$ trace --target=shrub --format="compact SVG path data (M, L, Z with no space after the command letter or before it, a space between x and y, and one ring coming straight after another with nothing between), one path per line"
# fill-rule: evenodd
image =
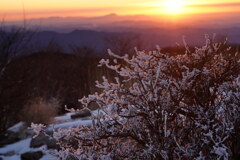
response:
M92 126L80 126L75 128L63 129L54 132L53 137L61 144L61 149L57 152L60 159L65 159L70 156L80 159L190 159L227 159L234 158L235 154L235 143L239 138L238 126L240 98L239 54L231 52L231 50L226 44L214 43L211 39L207 39L206 45L200 48L196 48L192 54L186 45L186 54L173 56L163 53L159 50L149 52L143 51L137 51L135 56L129 58L127 55L122 57L109 52L110 55L116 58L111 64L108 60L101 60L99 65L104 65L118 73L119 77L115 77L116 81L111 83L104 77L102 83L97 82L97 87L102 89L102 93L96 93L87 97L82 98L81 101L87 107L90 102L96 102L100 109L98 114L92 117ZM42 125L31 125L38 134L43 127ZM118 60L125 61L126 65L119 65Z
M28 124L34 123L38 123L49 124L54 116L56 116L58 112L58 110L60 106L59 100L55 98L51 98L50 100L47 100L41 97L37 97L33 99L28 101L23 108L22 112L21 113L21 119L27 123Z

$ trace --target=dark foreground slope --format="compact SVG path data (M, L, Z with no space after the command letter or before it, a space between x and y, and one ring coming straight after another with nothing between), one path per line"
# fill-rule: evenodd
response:
M64 105L71 107L81 107L78 99L92 92L96 91L94 86L96 79L100 79L104 75L111 75L103 68L98 68L97 65L100 59L94 58L83 58L75 55L56 53L37 53L21 57L14 60L8 65L0 81L1 86L0 101L1 116L5 116L9 120L4 119L5 122L10 123L10 121L15 121L19 120L19 113L23 107L28 101L38 97L48 100L52 98L57 98L60 102L61 108L60 113L64 111Z

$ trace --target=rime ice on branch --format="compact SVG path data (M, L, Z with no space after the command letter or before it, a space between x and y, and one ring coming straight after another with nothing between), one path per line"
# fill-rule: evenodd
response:
M186 46L186 53L175 56L162 53L158 50L148 52L144 51L136 51L136 55L130 57L126 55L121 57L109 51L109 55L113 57L113 61L104 59L100 61L100 66L105 66L115 71L118 75L113 83L104 77L102 82L97 82L96 86L103 91L83 98L79 101L87 107L92 101L99 105L99 112L96 116L92 116L93 126L80 126L76 128L60 129L54 132L53 137L57 139L62 148L58 151L59 159L70 156L79 159L89 158L90 159L228 159L234 156L234 150L236 138L238 136L237 127L239 124L240 89L239 74L239 54L233 52L226 44L214 43L211 39L207 38L205 46L196 49L192 52Z

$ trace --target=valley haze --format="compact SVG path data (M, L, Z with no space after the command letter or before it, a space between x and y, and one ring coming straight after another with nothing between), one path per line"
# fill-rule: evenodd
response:
M223 39L227 37L230 44L240 44L240 15L237 11L236 13L226 13L198 14L182 16L179 18L159 16L137 15L118 15L114 13L102 16L90 17L58 17L38 18L15 21L8 21L4 23L10 28L14 26L22 26L23 22L27 27L36 32L31 43L37 43L43 46L47 44L48 42L53 40L62 46L64 52L70 52L68 45L87 46L101 53L106 52L106 49L110 47L106 42L106 37L113 36L133 34L139 35L144 49L150 49L158 45L162 47L182 45L183 37L185 37L189 45L200 45L204 44L204 38L207 33L210 36L217 35L218 39Z

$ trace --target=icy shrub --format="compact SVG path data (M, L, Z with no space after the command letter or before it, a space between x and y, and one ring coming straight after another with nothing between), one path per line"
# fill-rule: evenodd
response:
M31 124L31 122L35 123L39 123L48 124L50 123L53 117L57 115L59 107L60 107L59 100L55 98L51 98L50 100L47 100L41 97L37 97L33 99L32 99L27 102L23 108L22 112L20 114L22 120L29 124Z
M136 55L132 57L125 56L121 57L109 51L109 54L115 58L112 62L104 59L100 61L100 66L104 65L116 72L120 76L115 78L116 82L110 82L103 76L103 82L97 82L97 87L102 89L102 93L97 93L81 99L81 103L87 107L90 102L96 102L100 108L98 114L92 116L92 126L81 126L74 128L56 130L52 136L60 143L61 149L56 153L60 159L67 159L67 157L74 157L78 159L164 159L231 159L234 155L235 141L238 141L239 133L237 130L238 126L240 99L239 54L234 52L225 44L215 43L211 40L207 38L206 45L200 48L196 48L193 54L186 45L186 53L181 55L172 56L161 52L160 49L148 52L144 51L136 51ZM39 133L42 128L42 125L33 125L34 130ZM120 64L119 61L125 61L125 65Z

